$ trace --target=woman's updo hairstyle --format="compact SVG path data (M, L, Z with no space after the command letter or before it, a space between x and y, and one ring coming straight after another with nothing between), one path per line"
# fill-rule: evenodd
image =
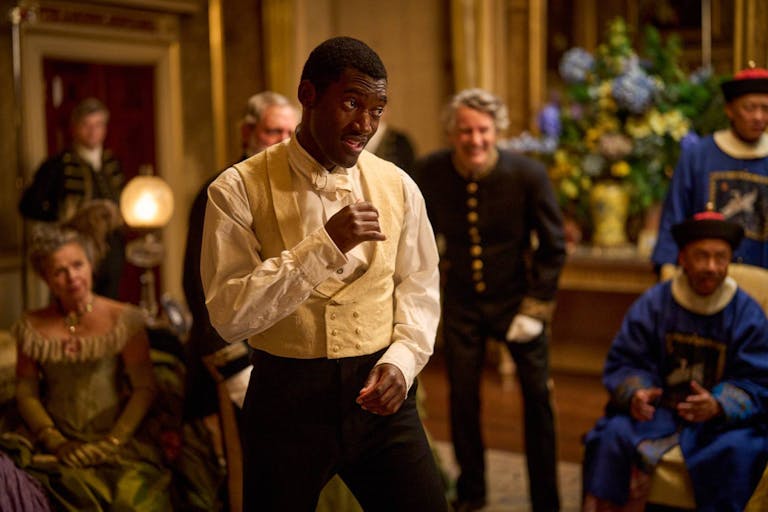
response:
M33 228L29 252L29 257L33 270L44 279L49 258L56 250L69 243L78 243L84 250L88 259L94 267L98 265L106 253L109 247L106 241L108 234L122 225L122 220L118 208L112 201L101 199L85 202L71 218L63 222L53 223L40 223Z

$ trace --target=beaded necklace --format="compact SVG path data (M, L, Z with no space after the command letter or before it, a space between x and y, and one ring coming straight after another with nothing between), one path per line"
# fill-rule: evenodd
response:
M78 325L79 325L82 318L88 313L93 312L93 297L91 296L83 308L67 312L66 312L58 299L57 303L59 311L64 317L64 321L69 333L74 334Z

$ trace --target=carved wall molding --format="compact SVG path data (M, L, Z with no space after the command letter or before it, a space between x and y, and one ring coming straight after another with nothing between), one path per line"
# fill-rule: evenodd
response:
M178 14L192 14L200 11L200 2L196 0L99 0L101 1L84 2L80 2L98 5L112 5L133 8L157 11Z
M24 5L32 13L22 25L24 32L42 32L66 34L73 34L79 37L90 37L110 40L117 39L172 41L177 40L179 35L178 15L158 12L105 5L97 5L81 2L59 2L54 0L30 3Z

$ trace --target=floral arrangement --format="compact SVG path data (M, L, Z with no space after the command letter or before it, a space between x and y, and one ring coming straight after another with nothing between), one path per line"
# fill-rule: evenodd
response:
M649 206L662 200L682 146L695 142L700 136L724 125L724 118L718 78L704 68L686 76L678 63L681 52L679 38L671 37L664 42L656 29L647 27L644 39L645 55L641 58L633 48L625 22L618 17L609 24L606 41L599 45L594 55L579 47L568 50L561 59L559 71L565 85L560 101L547 104L538 117L540 136L526 134L506 142L511 149L539 156L546 161L564 213L589 230L589 198L592 188L598 181L610 179L626 185L630 203L630 215L640 216Z

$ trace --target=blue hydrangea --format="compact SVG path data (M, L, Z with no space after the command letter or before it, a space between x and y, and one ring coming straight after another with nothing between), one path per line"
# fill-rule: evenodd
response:
M560 111L557 105L553 103L547 103L541 110L538 115L538 123L539 129L546 137L559 138L562 126L560 116Z
M614 79L612 83L612 95L619 106L626 109L635 114L641 114L651 105L656 89L656 85L653 79L649 76L640 67L636 67Z
M570 84L585 83L588 73L593 69L595 61L594 57L588 52L582 48L578 47L574 47L565 52L562 57L559 66L559 73L565 82Z
M557 137L544 136L540 138L534 136L527 132L523 132L519 136L499 141L498 145L502 148L518 153L525 154L553 154L557 147L558 141Z

